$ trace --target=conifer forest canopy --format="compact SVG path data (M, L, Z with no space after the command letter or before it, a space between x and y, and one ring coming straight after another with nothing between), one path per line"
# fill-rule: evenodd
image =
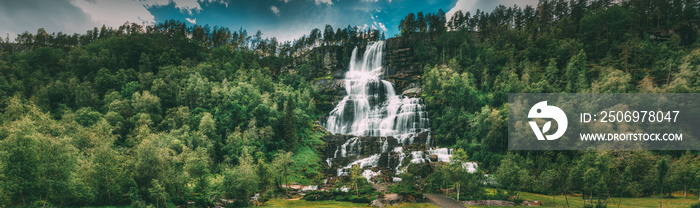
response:
M81 34L49 33L42 28L0 40L0 204L8 207L129 205L133 207L192 205L198 207L213 206L224 201L233 207L254 205L250 197L261 203L273 198L285 198L293 192L289 183L320 188L306 193L305 200L333 200L368 203L379 196L372 184L389 184L389 192L418 199L424 193L443 193L447 190L460 190L459 200L494 198L487 190L496 189L507 199L519 192L546 194L581 194L592 197L591 202L604 197L642 197L700 193L700 164L698 151L508 151L508 93L700 93L700 0L540 0L536 6L498 6L489 11L458 11L448 18L443 10L401 14L397 35L389 36L377 29L329 24L288 42L264 37L262 31L257 32L169 20L154 24L128 23L118 27L96 27ZM382 112L342 111L364 105ZM366 121L344 126L370 114Z

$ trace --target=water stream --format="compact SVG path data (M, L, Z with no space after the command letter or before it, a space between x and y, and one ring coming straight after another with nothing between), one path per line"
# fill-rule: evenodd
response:
M392 83L386 80L379 79L383 74L383 62L385 46L384 40L367 44L365 52L360 54L357 47L353 50L349 66L349 70L345 75L345 88L346 94L330 113L328 119L324 125L325 129L334 134L351 135L355 136L348 139L334 151L333 158L327 158L326 161L330 167L335 158L341 158L352 157L353 161L338 169L337 176L349 175L349 169L356 164L365 169L363 174L367 179L379 175L382 171L373 171L366 169L378 166L382 153L387 153L387 164L391 164L391 156L398 158L398 164L394 164L388 168L399 171L403 159L410 159L414 163L439 162L448 162L452 150L444 148L433 150L404 152L403 146L413 144L415 136L423 132L429 132L425 142L428 148L431 144L430 130L428 114L421 98L413 98L397 94ZM361 136L387 137L379 139L379 152L373 152L365 153L363 157ZM398 144L390 146L390 138L396 139ZM437 155L436 161L430 161L430 155Z
M346 95L335 107L330 113L325 128L333 134L340 134L362 136L392 136L405 146L412 143L411 138L417 133L430 130L428 116L421 98L413 98L397 95L393 86L389 81L379 79L383 72L383 60L385 44L382 40L368 45L366 50L362 56L358 54L358 48L353 49L349 70L345 75L345 85ZM389 151L385 147L384 152Z

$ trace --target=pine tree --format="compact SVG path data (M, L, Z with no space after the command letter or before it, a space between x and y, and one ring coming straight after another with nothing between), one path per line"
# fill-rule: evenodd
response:
M362 170L359 164L352 165L350 173L352 186L356 193L356 195L359 195L360 187L363 183L365 179L365 178L362 174Z
M548 65L546 68L546 79L553 88L558 88L559 84L559 70L557 67L557 63L555 58L551 58L549 61Z
M566 92L572 93L580 90L584 87L588 86L585 66L586 60L586 54L582 49L577 55L571 58L567 66L566 71L566 79L567 83L566 88Z
M286 143L287 147L286 149L291 149L295 146L297 142L297 138L295 122L295 117L294 113L295 105L293 98L293 96L289 96L285 105L285 112L283 120L283 127L282 125L284 142Z
M144 73L151 72L151 62L149 56L145 53L141 53L139 60L138 68L140 73Z

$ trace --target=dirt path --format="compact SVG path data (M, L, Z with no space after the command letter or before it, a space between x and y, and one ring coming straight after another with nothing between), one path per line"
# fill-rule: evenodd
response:
M435 194L424 194L424 195L428 200L428 202L434 205L445 208L462 208L466 207L464 206L453 198Z

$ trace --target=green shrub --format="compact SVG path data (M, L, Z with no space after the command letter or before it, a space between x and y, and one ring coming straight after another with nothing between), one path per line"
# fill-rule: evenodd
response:
M517 205L522 204L523 200L524 201L523 199L515 198L510 200L508 200L513 202Z
M700 208L700 203L694 203L690 205L690 208Z
M199 194L193 194L192 200L194 201L195 208L196 207L208 207L216 205L207 197L207 196Z
M359 195L354 192L330 191L313 191L307 193L303 198L304 200L309 201L322 201L327 200L344 201L358 203L369 203L377 198L377 193L371 191L363 192Z
M44 200L36 200L38 201L34 201L29 207L38 207L36 208L42 207L49 208L54 207L56 206L54 206L50 203Z
M234 200L234 202L227 205L226 206L227 208L244 207L248 207L249 205L247 201L243 200Z

